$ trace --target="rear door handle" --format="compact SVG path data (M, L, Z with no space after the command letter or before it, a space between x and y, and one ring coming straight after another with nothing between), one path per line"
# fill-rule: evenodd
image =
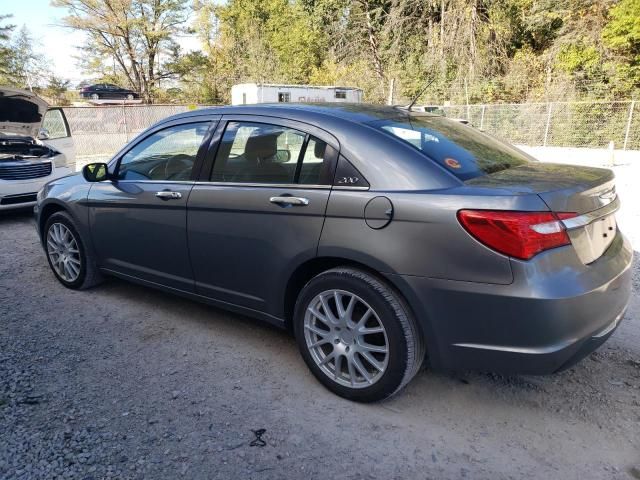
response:
M165 190L166 191L160 191L155 194L155 196L161 199L166 200L174 199L178 199L182 198L182 196L180 192L173 191L169 191Z
M289 206L305 206L309 205L309 199L301 197L285 196L279 196L277 197L271 197L270 202L284 207Z

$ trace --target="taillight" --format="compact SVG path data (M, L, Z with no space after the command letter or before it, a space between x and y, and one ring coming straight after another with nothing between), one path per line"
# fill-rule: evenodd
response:
M577 215L573 213L527 212L484 210L459 210L458 215L459 221L470 234L485 245L503 254L520 259L527 260L545 250L569 244L570 240L561 220Z

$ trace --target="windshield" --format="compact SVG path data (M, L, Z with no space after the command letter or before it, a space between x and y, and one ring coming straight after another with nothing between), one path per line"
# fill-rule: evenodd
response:
M459 122L436 116L412 116L411 118L378 120L370 123L374 127L398 138L418 149L448 170L462 181L529 163L532 159L522 152L474 128L464 125Z

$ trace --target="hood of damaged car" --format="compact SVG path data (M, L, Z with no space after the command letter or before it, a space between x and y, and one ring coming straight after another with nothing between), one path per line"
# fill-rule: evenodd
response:
M0 135L17 135L35 138L37 135L48 107L47 102L32 92L5 87L0 87Z

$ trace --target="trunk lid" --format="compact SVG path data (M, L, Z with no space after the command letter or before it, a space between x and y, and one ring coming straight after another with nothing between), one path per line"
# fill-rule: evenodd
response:
M607 169L559 164L531 162L526 164L468 180L464 183L470 186L503 190L516 194L532 193L538 195L554 213L574 213L575 217L563 219L563 223L580 260L586 264L592 263L604 253L616 235L615 211L620 207L615 190L613 171Z

